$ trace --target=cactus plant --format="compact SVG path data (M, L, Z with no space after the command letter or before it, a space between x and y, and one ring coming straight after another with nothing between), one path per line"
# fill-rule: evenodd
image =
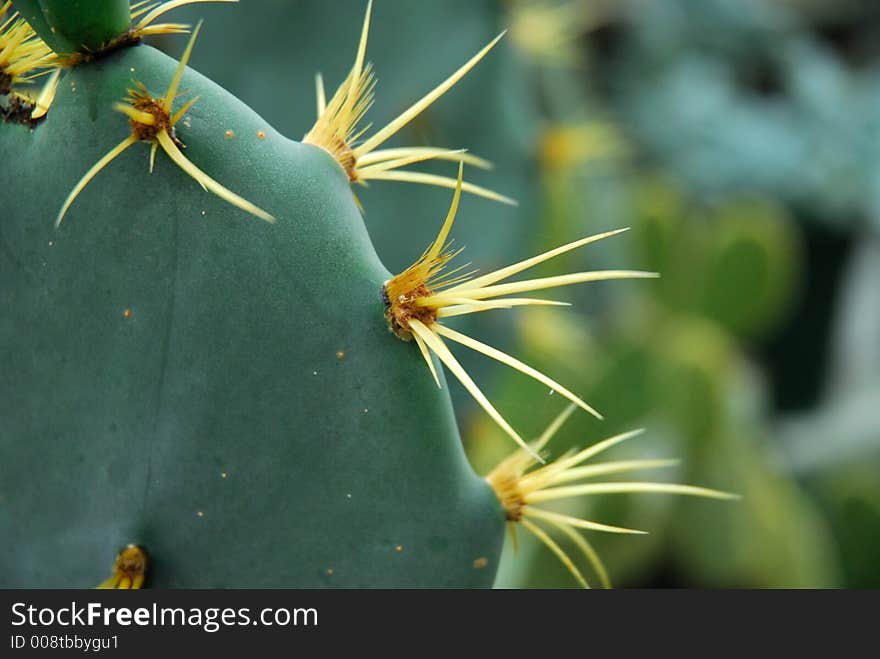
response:
M446 246L464 184L461 166L476 160L457 151L413 147L390 158L394 168L430 157L460 161L451 209L437 239L413 269L392 278L373 250L350 185L354 171L338 156L365 155L399 124L352 148L370 87L363 61L366 26L353 70L334 98L319 105L318 133L344 143L334 150L325 139L288 140L222 88L186 67L198 27L179 62L139 42L153 20L186 0L134 6L124 22L117 0L84 0L58 12L59 2L20 2L36 33L64 35L51 60L17 76L52 72L32 116L0 125L0 307L0 536L0 584L30 587L280 587L484 587L492 585L509 511L493 482L475 475L465 457L443 381L426 345L475 393L437 335L455 338L440 317L520 304L499 295L616 276L592 273L492 286L534 264L597 239L583 239L503 270L432 293L440 269L452 258ZM494 412L493 416L534 460L543 459ZM525 365L484 346L482 351L522 371ZM133 146L150 141L149 167ZM178 35L190 26L168 23L157 30ZM106 565L121 546L111 577L103 581ZM413 329L423 356L403 341ZM191 100L176 108L178 89L186 89ZM586 407L578 397L552 382L556 389Z

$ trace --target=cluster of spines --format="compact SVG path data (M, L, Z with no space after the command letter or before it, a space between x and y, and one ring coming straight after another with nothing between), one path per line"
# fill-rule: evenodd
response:
M62 71L120 47L136 43L146 36L166 34L184 34L190 31L191 25L180 23L155 23L159 18L169 11L185 5L206 2L238 2L238 0L170 0L163 2L140 1L131 6L131 29L107 45L99 52L78 52L60 57L35 33L33 29L17 12L10 14L11 0L7 0L0 8L0 96L11 97L3 110L4 118L33 125L45 117L53 102ZM50 76L37 95L32 95L29 90L13 89L46 75Z
M616 435L576 451L572 450L553 461L539 464L535 457L543 451L575 409L575 405L569 405L546 429L539 438L525 449L519 449L500 462L485 478L503 505L515 549L517 526L521 526L535 537L553 553L582 587L589 588L589 583L582 570L550 533L560 533L577 548L592 568L601 586L607 588L611 586L608 572L597 552L581 532L586 531L619 534L645 534L645 531L610 525L546 509L539 504L550 502L584 498L595 495L620 494L660 493L726 500L737 499L736 495L702 487L664 482L626 481L594 481L598 477L672 467L678 464L676 460L656 459L618 460L584 465L591 459L615 446L643 434L641 429Z
M130 544L125 547L118 553L113 566L111 576L96 587L98 589L110 589L131 590L143 588L148 574L149 558L145 550L138 545Z
M366 49L372 5L370 0L366 12L354 65L328 103L321 74L316 75L317 119L302 141L324 149L339 163L351 182L364 184L372 180L410 182L453 189L456 184L455 179L428 173L403 169L413 164L431 160L448 160L462 162L483 169L489 169L492 163L461 150L433 147L415 147L379 148L456 84L472 70L499 41L504 33L500 34L445 80L383 127L366 136L371 126L361 126L362 120L372 105L376 82L371 63L365 63ZM465 181L462 185L465 192L510 205L517 203L510 198Z
M173 106L178 94L179 86L201 27L200 22L192 35L165 94L157 98L152 97L144 86L136 83L135 89L129 89L127 97L114 105L114 109L129 117L131 131L129 135L94 164L73 188L64 203L56 219L56 226L60 225L66 213L79 195L99 172L137 142L151 143L149 171L153 171L156 154L159 148L185 173L197 182L201 187L240 209L270 223L276 222L272 215L228 189L204 172L185 156L180 149L182 145L175 132L175 126L199 98L191 99L173 113Z
M45 44L26 21L16 12L10 13L11 0L0 5L0 97L6 98L2 108L3 119L31 123L42 117L46 113L39 110L41 96L35 99L28 91L20 88L31 83L38 78L51 72L58 67L58 59L54 52Z
M627 533L639 532L566 516L537 507L536 503L592 494L620 492L663 492L729 499L727 494L698 487L660 483L597 483L562 485L605 474L668 466L670 461L638 460L583 466L583 461L638 433L617 436L546 465L539 453L576 406L601 419L598 412L565 387L515 358L444 325L443 318L518 306L566 304L552 300L510 297L521 293L599 280L655 277L656 273L622 270L596 271L502 283L517 274L571 250L614 235L622 230L587 237L482 276L447 266L461 250L451 250L449 236L463 191L511 204L511 199L463 181L464 163L487 169L489 162L460 150L426 147L378 148L468 73L502 37L503 32L442 83L383 128L366 137L369 127L359 127L372 103L375 83L371 65L364 63L372 1L368 4L354 67L328 103L321 78L317 77L317 122L302 140L330 152L353 183L374 180L410 181L455 189L451 207L436 239L410 267L384 284L383 299L389 328L399 337L416 343L435 381L440 384L432 354L448 367L500 427L520 446L487 476L511 523L520 523L560 558L582 586L588 583L566 552L539 525L543 524L563 533L577 546L593 566L603 586L608 584L607 572L592 547L574 529ZM198 99L193 98L173 113L179 85L200 27L193 34L165 95L154 98L138 83L114 108L128 117L132 133L103 157L83 177L68 196L55 222L60 223L72 203L97 173L136 142L150 142L150 172L159 148L203 187L232 204L264 220L275 221L271 215L217 183L182 155L174 127ZM497 411L450 352L444 339L467 346L537 380L572 401L573 406L560 415L536 443L526 443ZM0 93L11 93L11 87L50 72L50 80L33 105L33 118L43 117L51 103L61 70L93 56L85 52L60 60L15 13L0 25ZM178 34L190 31L189 24L153 22L170 9L198 2L234 2L238 0L173 0L162 3L139 2L131 8L132 28L124 38L128 44L150 34ZM129 546L119 555L113 577L101 587L141 587L146 567L146 556L139 547ZM427 160L459 161L457 179L400 169ZM9 11L9 2L0 7L0 19Z
M434 360L434 355L450 370L498 426L517 443L519 448L486 476L504 509L514 538L519 524L554 553L582 587L590 586L582 571L550 533L559 532L574 544L593 568L603 586L611 585L606 570L594 548L578 531L587 530L614 533L643 533L638 531L569 516L535 505L544 502L615 493L669 493L728 500L735 495L695 486L657 482L581 482L598 476L672 466L673 460L630 460L583 466L589 458L641 433L637 431L619 435L547 463L540 453L577 406L601 420L601 415L575 394L551 378L514 357L443 324L444 318L519 306L562 305L567 303L539 298L509 297L523 293L603 280L653 278L657 273L625 270L588 271L510 282L506 280L542 263L583 246L620 234L624 229L589 236L481 276L449 265L462 249L452 249L449 236L457 214L462 188L463 164L459 165L457 183L451 206L435 240L411 266L385 283L381 293L389 329L402 340L414 340L438 388L440 383ZM448 348L447 340L468 347L538 381L569 400L573 404L555 420L535 443L526 443L488 399Z
M439 382L431 354L436 355L458 379L495 422L522 448L528 450L528 446L486 397L449 350L445 340L456 342L498 361L542 383L601 420L600 414L566 387L508 354L456 331L442 322L443 318L523 306L567 305L563 302L538 298L509 297L518 294L582 283L618 279L655 278L657 273L628 270L602 270L502 283L509 278L569 251L621 233L624 229L589 236L487 274L476 277L471 273L462 273L462 268L448 269L450 262L461 250L450 250L449 235L456 217L462 188L463 166L460 164L456 188L449 211L436 239L414 264L385 283L383 290L383 298L389 329L404 340L414 339L438 386Z

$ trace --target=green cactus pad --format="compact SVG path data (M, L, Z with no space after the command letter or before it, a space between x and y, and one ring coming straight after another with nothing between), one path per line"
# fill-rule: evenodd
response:
M0 125L0 456L0 585L7 587L89 587L105 580L119 548L134 542L150 551L149 586L166 587L486 587L493 583L503 535L504 514L492 491L465 461L446 390L438 391L415 347L388 333L379 289L389 275L376 256L343 172L324 151L285 139L235 98L197 73L186 71L181 88L200 98L177 128L188 158L219 182L279 218L275 225L260 221L204 191L159 151L154 174L148 174L149 144L137 144L99 173L72 206L58 231L52 223L64 199L86 170L130 133L127 118L111 109L136 78L158 97L178 63L150 47L137 45L66 73L46 122L32 131L17 125Z
M41 38L56 52L63 55L79 52L100 50L102 46L127 33L131 25L129 4L128 0L14 0L15 7L30 24Z

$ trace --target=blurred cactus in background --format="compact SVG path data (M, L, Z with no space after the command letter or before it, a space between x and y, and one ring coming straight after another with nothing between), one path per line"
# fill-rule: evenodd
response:
M876 359L880 336L876 242L878 152L880 53L876 46L880 14L867 3L669 0L616 2L612 13L600 2L582 3L607 13L581 41L580 66L545 72L545 80L566 76L577 83L552 86L557 99L571 86L582 93L581 108L599 124L615 127L620 142L617 157L591 158L578 168L567 159L542 158L545 227L564 232L567 222L592 228L620 218L642 235L638 266L664 273L647 301L643 290L603 303L602 324L560 322L553 310L524 313L520 327L524 353L563 369L561 362L594 364L581 372L591 400L622 429L636 424L663 430L661 443L674 445L689 479L705 479L744 494L733 514L710 518L725 527L721 533L699 534L709 518L693 512L690 501L676 502L663 538L597 538L597 548L624 583L774 586L877 586L880 488L880 366ZM520 561L506 564L499 582L511 585L562 585L565 575L539 551L528 568ZM497 442L485 422L474 422L472 450L489 462ZM550 350L549 325L570 330L569 343L581 349L562 360ZM585 426L567 434L573 443L602 434ZM627 524L639 524L646 502L633 500ZM505 384L506 397L524 400L512 383Z

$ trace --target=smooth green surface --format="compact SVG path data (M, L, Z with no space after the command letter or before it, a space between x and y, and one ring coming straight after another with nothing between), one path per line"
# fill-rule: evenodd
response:
M491 490L471 469L463 454L447 393L438 391L414 345L398 341L385 327L378 288L389 275L377 259L342 172L323 151L286 140L234 97L190 70L181 87L201 97L179 128L187 156L210 175L279 218L273 227L204 192L160 152L154 174L148 175L148 144L137 144L100 174L74 204L59 231L52 224L67 193L89 166L129 133L126 119L111 109L135 76L156 95L163 94L177 62L141 45L74 70L63 77L53 109L36 131L0 124L0 205L6 209L0 227L0 538L0 586L88 587L106 577L118 547L130 542L143 543L153 555L152 587L347 587L491 586L503 536L503 516ZM488 568L474 569L474 559L488 558Z

